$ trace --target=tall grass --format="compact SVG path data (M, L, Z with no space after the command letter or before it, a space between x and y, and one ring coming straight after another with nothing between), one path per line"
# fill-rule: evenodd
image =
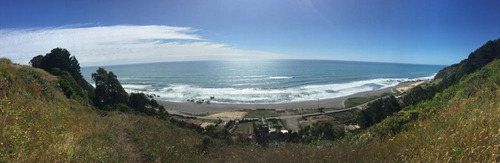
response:
M7 162L68 161L78 160L93 161L120 161L120 150L116 145L116 135L113 131L113 128L104 123L91 107L87 106L82 106L79 102L66 98L57 87L57 78L43 71L25 66L13 65L8 62L2 62L1 67L8 67L8 69L2 69L2 74L13 74L3 79L0 101L0 162L7 161Z
M432 99L407 108L362 132L337 141L315 141L309 144L296 144L288 143L265 147L255 144L234 144L230 145L205 137L194 131L177 127L169 122L152 117L115 112L100 114L91 106L66 98L57 85L57 78L43 71L25 66L13 65L7 60L0 59L0 130L0 162L111 162L124 162L130 152L123 149L126 143L133 143L136 149L132 150L151 162L496 162L500 162L500 70L500 61L494 61L479 71L461 79L459 83L435 95ZM130 141L123 141L122 136L128 137Z

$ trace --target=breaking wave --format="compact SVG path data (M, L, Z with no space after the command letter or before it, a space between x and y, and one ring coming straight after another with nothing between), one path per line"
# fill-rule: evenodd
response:
M211 96L216 98L211 100L211 102L222 103L280 103L289 102L308 101L320 99L334 98L351 95L356 93L380 89L395 86L402 82L422 80L432 79L436 75L434 74L430 76L412 79L404 78L380 78L367 80L363 80L344 83L313 85L306 85L287 88L278 88L274 89L266 88L208 88L185 84L172 84L160 86L141 84L123 84L124 89L129 93L140 92L159 95L158 99L162 100L178 102L183 102L189 99L209 99ZM273 79L288 79L292 77L273 76Z

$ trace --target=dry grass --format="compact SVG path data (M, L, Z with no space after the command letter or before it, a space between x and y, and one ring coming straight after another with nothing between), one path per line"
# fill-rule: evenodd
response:
M75 100L66 98L57 86L57 78L43 71L25 66L17 66L7 65L15 68L16 74L8 77L9 85L0 90L4 96L0 96L0 162L123 162L132 151L140 151L140 155L149 161L162 162L199 162L200 157L194 145L201 137L197 132L179 128L169 123L154 117L148 117L117 113L109 113L105 116L100 116L92 106L82 104ZM137 144L132 146L141 149L123 150L128 146L119 135L125 131L128 135L125 139ZM29 89L34 85L42 87L42 89Z
M203 123L199 126L203 128L204 128L210 125L214 125L215 127L215 123L207 122L201 122Z
M48 74L39 72L28 67L15 66L15 73L1 73L9 75L2 86L0 101L0 162L124 162L127 154L123 149L124 144L118 137L124 131L137 149L130 151L136 151L150 162L500 162L500 86L500 61L496 61L484 69L465 78L458 84L447 89L430 100L402 110L400 115L407 113L418 113L419 118L413 121L405 122L403 130L391 135L376 135L388 127L400 123L398 115L390 117L362 133L337 141L315 141L310 144L284 144L265 148L254 144L245 144L223 145L223 143L208 143L209 148L200 150L206 138L195 131L179 128L168 122L152 117L114 112L102 117L91 107L65 97L57 87L57 82ZM3 71L14 71L8 65ZM43 89L32 89L39 86Z
M412 88L413 88L424 83L425 82L427 81L417 81L419 82L415 82L407 86L404 86L396 88L397 91L401 92L405 92Z
M106 161L121 161L120 149L116 145L116 136L113 128L104 123L100 117L88 106L82 106L79 102L66 98L57 87L55 77L35 69L30 68L26 66L15 66L18 73L13 77L9 79L9 86L5 89L1 90L5 96L0 98L0 162L6 161L11 162L34 162L43 161L47 162L60 161L70 161L77 160L94 162L99 160ZM32 89L34 85L42 89Z
M248 112L236 111L233 111L229 112L221 112L208 115L207 117L214 117L218 118L216 117L238 119L245 117L245 116L247 113Z

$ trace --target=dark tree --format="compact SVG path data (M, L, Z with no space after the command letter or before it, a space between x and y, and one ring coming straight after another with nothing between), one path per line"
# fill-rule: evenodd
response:
M44 57L40 57L41 55L34 57L31 61L32 66L41 68L47 71L47 72L51 72L52 68L58 67L61 71L66 71L70 73L75 79L76 80L83 79L83 75L82 77L80 70L80 66L75 56L71 56L70 52L68 50L60 48L56 48L52 50L51 51L51 52L46 54Z
M29 64L33 67L35 67L39 68L41 64L44 57L43 55L38 55L31 59Z
M75 56L71 56L70 52L68 50L60 48L56 48L50 51L52 52L46 54L45 56L41 55L35 56L30 62L31 66L44 69L46 71L54 75L61 76L62 72L68 72L72 79L76 82L67 82L61 81L63 87L61 87L65 93L72 94L68 92L75 91L79 91L75 93L86 100L93 99L94 95L94 88L85 80L81 74L80 70L80 66ZM70 87L74 89L72 90L66 89ZM66 85L68 84L77 84L75 85ZM64 81L70 78L65 78ZM71 96L76 97L77 96Z
M120 83L117 79L116 75L112 72L107 73L106 69L100 68L96 72L92 74L92 78L94 81L96 86L95 93L94 104L98 107L102 109L107 105L111 106L117 104L128 104L128 95L123 88Z

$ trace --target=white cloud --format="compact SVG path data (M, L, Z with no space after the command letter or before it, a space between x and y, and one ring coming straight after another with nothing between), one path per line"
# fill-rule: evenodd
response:
M27 64L32 57L41 54L45 54L55 47L60 47L68 49L79 61L83 66L100 65L153 62L214 59L212 60L239 59L251 59L255 58L264 59L273 59L284 57L278 54L260 51L236 49L225 45L208 41L196 34L197 30L189 27L153 26L140 26L121 25L117 26L77 27L42 28L34 29L0 29L0 57L7 57L18 63Z

